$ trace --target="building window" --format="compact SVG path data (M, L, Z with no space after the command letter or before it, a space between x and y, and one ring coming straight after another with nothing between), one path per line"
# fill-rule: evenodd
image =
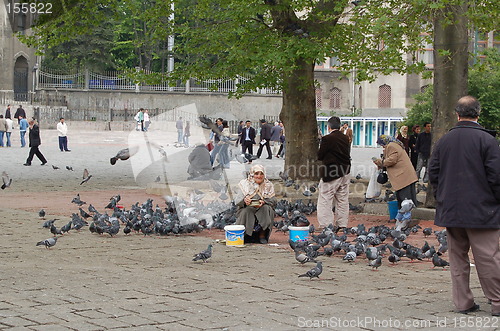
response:
M426 39L426 36L422 36L422 47L418 53L418 61L420 61L424 63L427 67L433 67L434 63L434 59L433 50L434 52L433 44L432 42Z
M359 87L359 93L358 97L359 103L359 109L363 109L363 100L362 95L363 97L362 91L362 87Z
M391 108L391 87L388 85L384 84L384 85L379 86L379 90L378 105L379 108Z
M322 107L322 90L321 88L317 88L316 91L316 109L321 109Z
M330 109L340 109L341 107L341 90L335 87L336 88L331 89L330 94Z

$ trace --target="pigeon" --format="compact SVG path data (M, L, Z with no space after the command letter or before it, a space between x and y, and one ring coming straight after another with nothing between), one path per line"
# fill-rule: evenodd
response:
M429 228L424 228L423 231L424 236L426 237L432 234L432 228L428 227Z
M348 252L347 252L345 256L344 255L343 260L350 262L354 262L356 258L356 252L350 251Z
M207 262L207 261L212 255L212 249L213 245L211 244L209 244L206 250L201 251L201 252L194 255L193 261L203 260L203 262Z
M37 242L36 246L40 246L44 245L47 248L53 247L56 243L57 241L57 237L53 237Z
M161 181L161 177L159 176L157 176L155 180L156 184L157 183Z
M400 257L394 254L391 254L388 258L389 262L390 262L394 264L400 261Z
M69 229L70 231L72 225L72 221L69 222L61 227L60 229L61 233L65 233L69 232Z
M55 224L51 224L50 228L50 232L55 236L59 234L59 235L63 235L62 234L61 230L56 228L54 225Z
M449 262L445 261L445 260L439 257L438 253L435 253L432 258L432 262L434 266L433 268L437 267L441 267L443 268L447 266L449 266Z
M295 258L299 263L304 264L308 262L313 262L317 263L318 262L311 258L306 255L302 253L299 253L299 251L295 251Z
M303 195L308 197L312 195L310 188L308 185L306 185L304 191L303 190Z
M84 210L80 207L79 210L81 217L85 218L86 219L92 216L89 214Z
M44 218L46 214L45 210L43 209L41 209L38 214L40 218L44 219Z
M80 195L78 193L75 198L72 199L71 203L74 203L78 205L79 206L83 206L81 205L86 204L86 202L85 202L80 199Z
M317 265L308 271L304 274L299 275L298 277L309 277L310 279L310 280L315 277L319 279L319 276L322 272L322 262L317 262Z
M92 176L93 175L89 175L89 173L87 169L84 169L83 175L83 179L81 183L79 184L81 185L89 181Z
M66 169L70 171L74 171L72 167L70 166L66 166Z
M53 220L48 220L43 223L42 227L45 228L50 228L53 223L57 220L59 219L51 219Z
M130 148L126 148L119 151L114 157L110 158L110 161L111 165L115 165L118 159L119 160L123 160L123 161L127 160L132 156L137 153L138 149L138 147L132 147Z
M205 128L210 129L215 132L218 136L223 136L217 125L218 124L213 123L208 117L204 116L199 116L199 119L202 124L204 125L201 125Z
M10 187L12 180L4 170L2 173L2 179L3 185L2 183L1 189L4 190L6 188Z
M98 212L95 207L94 207L91 203L88 207L89 212L93 212L91 213L97 214Z
M52 165L52 168L55 170L59 170L60 168L58 166Z
M375 260L370 261L369 265L372 266L372 270L374 270L374 269L378 270L378 266L379 268L382 264L382 256L378 256Z

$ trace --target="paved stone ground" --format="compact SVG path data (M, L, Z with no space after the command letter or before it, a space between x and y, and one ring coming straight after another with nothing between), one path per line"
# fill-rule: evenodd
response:
M136 201L143 202L148 196L143 189L159 175L168 173L172 181L182 182L184 177L174 175L185 170L180 149L165 145L176 135L157 133L156 141L162 141L169 154L169 164L156 160L138 172L131 161L119 162L113 167L109 165L109 157L129 142L139 140L137 133L117 132L70 132L70 153L59 153L55 131L42 131L43 144L41 149L51 164L59 165L60 171L34 162L32 167L22 167L29 150L16 147L0 149L0 170L8 172L14 180L12 187L0 193L0 258L0 330L106 330L110 329L173 330L294 330L314 328L326 330L459 329L465 330L500 329L500 320L492 318L475 273L471 277L472 287L482 311L467 316L453 313L449 270L432 269L429 262L410 262L406 260L392 267L386 263L377 271L371 271L364 258L350 264L342 261L341 255L320 258L325 268L320 279L297 278L313 265L298 265L285 244L278 247L255 245L238 248L215 244L213 258L206 263L191 262L192 255L224 235L219 231L213 230L201 236L189 235L161 237L144 237L140 235L110 237L93 235L86 229L60 237L56 246L50 249L35 247L35 243L50 236L37 214L40 207L47 208L47 218L57 217L65 220L78 209L69 201L77 193L101 210L111 195L121 192L126 208ZM354 165L362 167L370 157L381 153L374 149L353 149ZM87 184L80 185L82 168L88 168L94 176ZM242 168L233 162L228 176L239 176ZM267 166L279 168L281 160L261 160ZM74 166L74 172L63 169L67 165Z

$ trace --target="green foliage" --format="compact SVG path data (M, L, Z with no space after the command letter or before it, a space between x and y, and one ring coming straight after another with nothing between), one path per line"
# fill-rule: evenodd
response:
M469 89L469 94L477 98L481 104L481 114L478 122L486 128L495 130L500 133L500 52L495 48L490 48L481 53L481 61L472 66L469 70L469 77L468 81ZM433 89L431 85L425 89L425 91L414 96L416 103L409 108L404 124L410 127L416 124L422 125L426 121L432 122L432 111Z
M433 85L428 85L422 93L417 94L413 96L416 102L415 104L410 107L407 113L407 116L404 121L404 125L408 126L410 132L413 125L419 125L422 127L425 122L431 122L432 120L433 91Z
M482 54L486 56L482 62L479 62L469 70L469 94L478 98L481 104L481 113L479 121L484 127L500 132L500 53L495 47L487 50Z

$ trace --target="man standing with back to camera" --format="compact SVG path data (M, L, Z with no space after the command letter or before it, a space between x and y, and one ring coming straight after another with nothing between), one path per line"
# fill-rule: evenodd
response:
M339 117L333 116L328 121L328 134L322 137L318 154L318 159L324 163L320 167L320 171L321 178L318 189L319 193L317 207L317 211L318 221L321 227L325 227L332 222L337 233L340 229L346 228L348 224L349 208L349 203L348 199L349 193L350 176L349 176L351 164L350 155L350 147L349 138L339 130L341 126ZM332 203L335 203L335 214L332 212Z
M497 140L477 122L480 112L480 104L473 96L465 96L460 99L455 109L459 122L437 142L429 162L429 178L436 200L436 208L435 225L446 227L448 243L452 285L452 297L457 312L465 314L479 310L479 305L475 303L469 282L470 272L469 250L471 249L482 290L491 303L492 316L500 316L500 252L499 248L500 230L500 150Z

